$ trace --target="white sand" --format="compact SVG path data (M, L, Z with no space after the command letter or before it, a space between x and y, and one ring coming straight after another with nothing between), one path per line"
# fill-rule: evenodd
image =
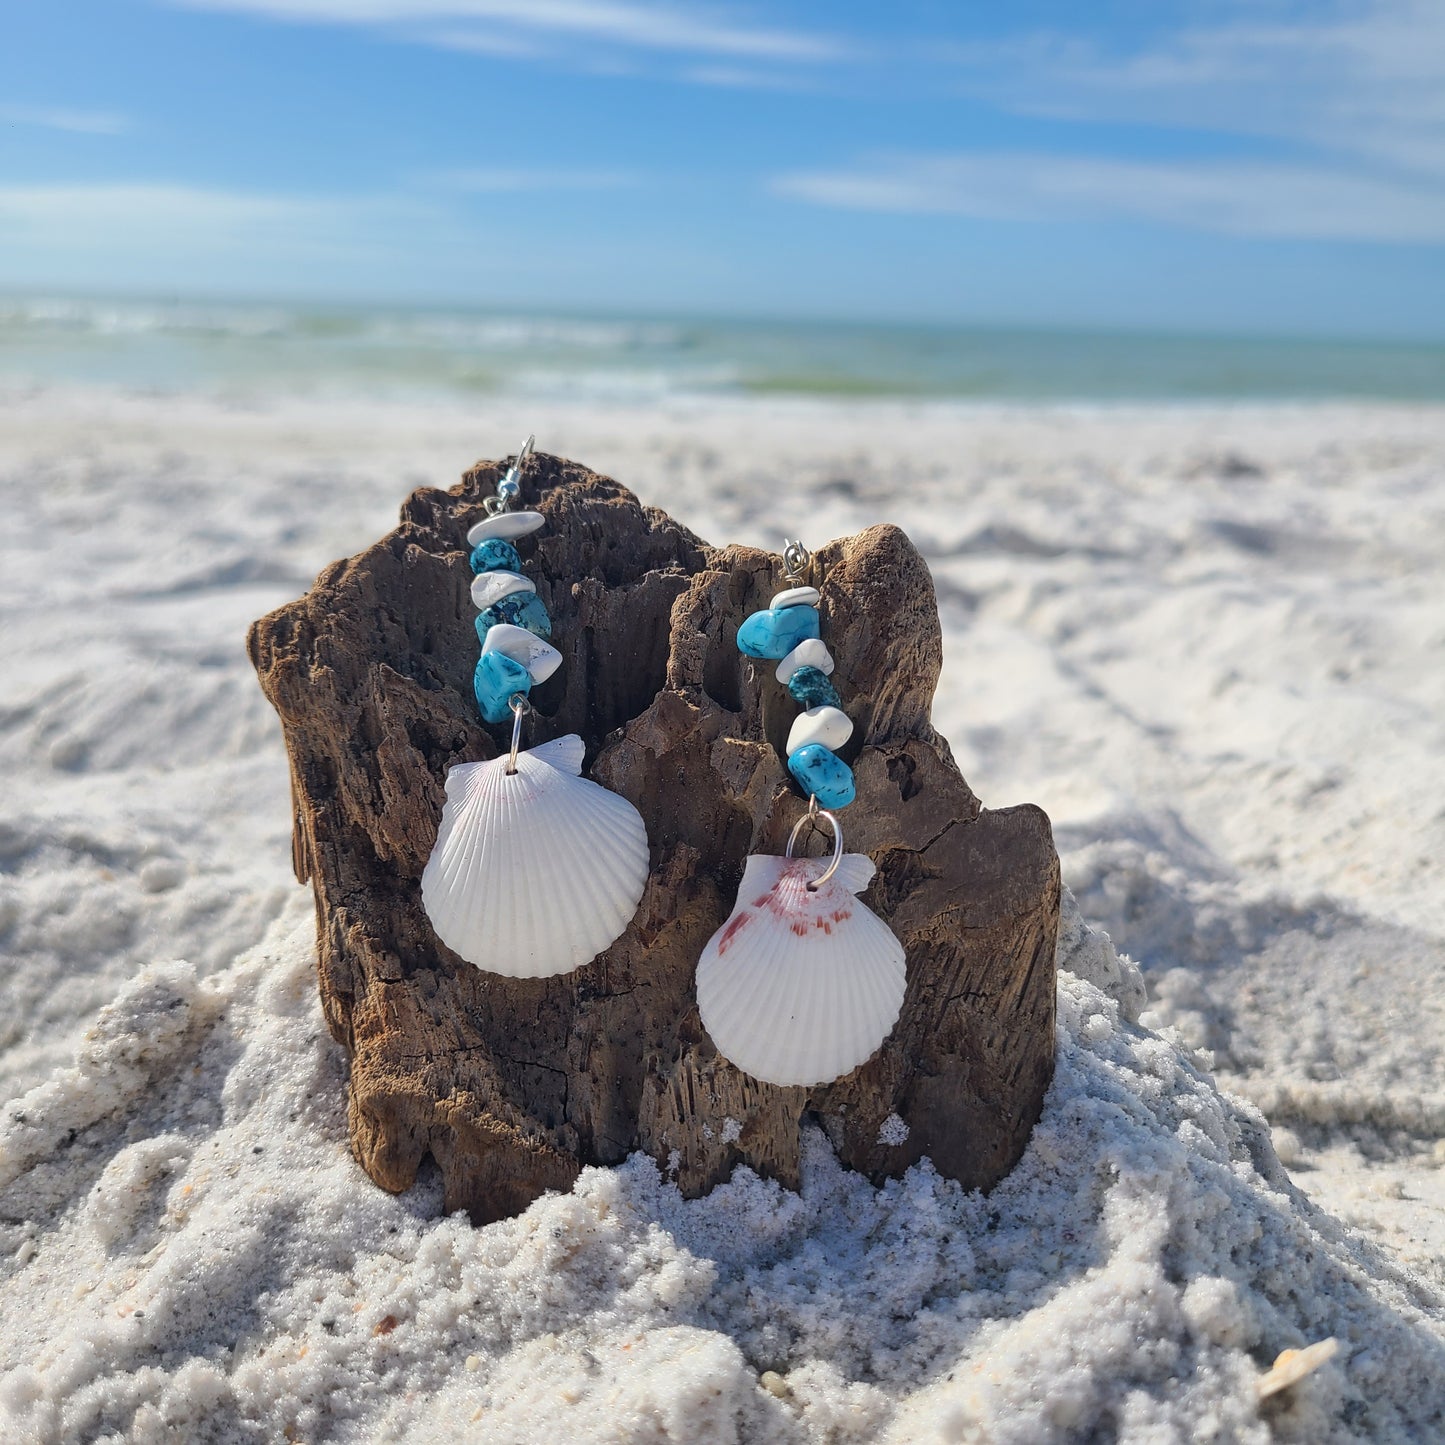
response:
M601 411L136 398L79 390L0 399L3 504L0 883L0 1144L0 1442L86 1440L1299 1441L1445 1439L1445 989L1445 412L1375 409L1024 410L766 403ZM611 472L709 537L776 544L786 528L817 542L881 518L906 526L935 568L949 633L938 719L985 802L1038 801L1051 813L1079 908L1142 963L1145 982L1073 914L1062 948L1058 1077L1024 1162L991 1197L967 1196L925 1168L881 1192L840 1171L815 1139L801 1199L746 1176L689 1205L642 1159L483 1231L441 1216L435 1179L396 1199L372 1187L345 1152L342 1060L315 1005L309 899L290 881L286 775L277 729L243 657L244 624L388 527L411 484L449 484L472 456L509 450L531 428L542 445ZM1261 1408L1252 1383L1279 1350L1338 1337L1335 1359Z

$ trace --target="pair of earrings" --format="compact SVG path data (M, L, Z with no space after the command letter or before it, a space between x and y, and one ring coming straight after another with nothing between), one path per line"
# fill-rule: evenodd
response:
M520 746L530 690L560 666L548 615L511 542L544 526L541 513L512 510L535 438L529 437L468 536L481 651L473 684L481 716L492 725L513 718L510 753L486 762L454 765L447 774L443 818L421 882L423 904L438 938L465 960L508 977L542 977L567 972L592 960L623 934L642 897L650 868L644 819L628 801L580 775L585 744L574 734L523 751ZM858 899L876 871L867 855L845 853L837 811L855 798L851 771L836 753L853 731L830 677L835 665L821 637L818 590L807 581L812 559L798 542L784 552L786 588L738 628L738 646L748 657L777 663L776 676L802 706L786 745L789 770L810 801L781 855L749 856L734 909L703 950L696 975L701 1022L724 1058L764 1083L811 1086L831 1082L869 1059L892 1030L902 1006L906 971L904 949L890 929ZM827 824L834 838L831 858L794 857L798 839L809 824ZM548 889L543 880L561 878L565 886Z

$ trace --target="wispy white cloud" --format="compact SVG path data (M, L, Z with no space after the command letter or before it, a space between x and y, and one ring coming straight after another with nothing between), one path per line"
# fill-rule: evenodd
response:
M936 57L954 66L967 88L1018 112L1090 121L1130 121L1281 139L1445 178L1445 7L1436 0L1342 0L1300 20L1262 24L1257 7L1249 7L1249 18L1211 26L1189 26L1132 51L1107 49L1089 37L1061 32L1033 33L992 43L938 47Z
M308 198L164 184L120 183L116 184L48 184L0 186L0 260L90 257L117 267L137 258L178 258L222 266L247 264L260 253L302 263L366 256L397 249L397 239L446 229L450 219L446 212L417 198L382 196Z
M361 297L455 301L458 297L528 299L548 307L604 298L613 304L685 305L716 258L705 250L650 234L611 235L601 232L580 247L571 229L536 227L504 205L483 221L454 194L439 190L307 197L162 184L0 186L0 272L11 285L50 289L133 289L349 299Z
M159 226L228 230L238 225L271 224L336 216L337 202L243 193L163 184L43 184L0 187L0 217L17 226L84 223L127 229L139 227L148 233Z
M621 170L566 170L539 168L462 168L429 173L420 178L423 184L454 191L477 193L576 192L609 191L636 187L644 183L644 178L637 172Z
M878 156L846 169L785 174L773 179L772 190L783 196L823 206L905 214L952 214L983 218L1043 221L1131 219L1239 236L1426 243L1445 241L1445 195L1435 186L1412 179L1386 178L1325 166L1238 161L1164 163L1026 153Z
M547 38L608 43L636 50L712 55L811 64L841 58L846 48L836 37L801 30L751 24L731 17L726 10L692 4L653 4L622 0L171 0L188 8L248 13L286 21L393 27L423 27L415 33L432 42L468 49Z
M680 78L690 83L726 89L772 90L793 92L816 89L816 83L811 74L794 70L760 70L753 67L715 64L691 67L683 71Z
M452 28L416 29L409 34L408 39L438 48L505 59L531 60L541 58L547 53L545 47L536 40L520 34Z
M131 124L129 118L119 113L63 107L39 107L0 104L0 125L31 126L80 134L103 135L115 135L130 130Z

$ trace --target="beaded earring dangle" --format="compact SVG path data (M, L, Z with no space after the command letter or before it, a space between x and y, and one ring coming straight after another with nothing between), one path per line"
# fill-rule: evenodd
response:
M876 871L870 857L844 853L843 833L835 812L855 799L853 771L835 754L854 730L831 680L835 662L821 638L820 591L812 584L813 558L800 542L788 542L783 555L787 587L739 627L736 642L746 656L777 662L776 677L804 709L793 722L787 743L788 769L810 803L792 830L784 856L752 855L747 859L735 909L702 950L695 982L702 1023L723 1057L758 1080L779 1085L820 1085L850 1072L876 1053L898 1019L906 986L905 950L888 926L859 900ZM833 835L832 859L793 857L804 828L826 823Z
M488 761L455 765L448 770L440 829L421 881L423 905L437 937L454 952L481 969L511 977L543 977L567 972L595 958L622 934L640 902L650 865L645 822L629 801L581 776L585 744L575 733L520 751L524 718L534 711L527 695L561 666L561 653L550 644L551 620L512 543L546 525L540 512L513 509L535 438L530 436L485 505L487 514L467 534L481 652L474 675L474 692L483 720L494 725L512 718L511 752Z

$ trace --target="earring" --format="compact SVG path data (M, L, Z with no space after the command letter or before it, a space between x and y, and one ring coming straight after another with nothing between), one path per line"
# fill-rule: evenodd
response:
M788 542L784 554L786 589L772 598L769 608L748 617L737 632L738 649L750 657L778 662L776 677L804 708L791 727L787 744L788 769L810 801L807 811L794 826L784 856L749 855L733 912L705 946L697 969L697 996L702 1023L725 1059L762 1082L784 1085L820 1085L852 1071L875 1053L898 1020L906 985L905 952L892 930L856 897L866 889L876 869L867 855L844 853L842 829L835 812L855 799L852 771L836 754L854 730L830 678L835 662L821 638L818 589L809 583L814 560L800 542ZM833 838L832 859L793 857L804 827L827 823Z
M535 439L530 437L486 504L487 516L467 532L481 652L473 689L484 721L494 725L512 717L511 752L488 761L453 765L446 776L444 808L435 844L421 879L422 903L437 936L449 949L479 968L511 977L543 977L570 971L592 960L621 936L640 902L649 870L649 847L643 818L626 799L581 776L585 743L574 733L521 752L523 721L533 710L527 694L561 665L561 654L550 644L551 621L512 541L544 526L540 512L512 510Z

